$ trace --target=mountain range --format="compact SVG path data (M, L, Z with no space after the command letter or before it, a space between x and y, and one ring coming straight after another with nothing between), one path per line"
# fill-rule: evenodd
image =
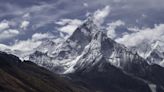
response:
M128 48L123 45L116 42L107 36L106 32L96 23L95 24L94 18L91 16L85 20L82 25L79 26L70 37L60 42L56 42L52 40L48 39L44 40L41 45L34 50L23 55L29 61L22 61L15 57L15 56L4 53L0 53L2 62L1 66L2 70L2 75L11 76L15 78L13 83L15 83L16 79L22 83L21 85L16 82L18 84L18 88L24 88L22 90L29 91L34 90L41 92L103 92L164 92L164 70L163 65L164 53L159 49L162 48L158 45L158 41L148 47L144 47L148 45L143 43L143 46L131 48ZM25 58L20 56L22 56L22 52L16 51L13 52L9 50L5 52L19 56L22 60ZM10 89L16 90L13 84L12 87L11 88L7 86L7 90ZM64 80L55 80L62 77ZM6 88L2 84L2 90ZM64 82L69 80L68 84ZM140 52L144 53L142 56ZM6 49L2 50L5 51ZM147 50L144 49L147 48ZM56 76L54 77L50 76ZM19 92L25 92L21 91Z

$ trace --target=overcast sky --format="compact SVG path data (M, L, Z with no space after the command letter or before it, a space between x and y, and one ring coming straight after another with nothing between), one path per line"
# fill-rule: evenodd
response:
M86 19L88 14L97 12L98 11L103 11L106 7L110 7L109 11L104 12L101 14L106 14L105 18L102 25L108 32L109 37L121 43L128 43L124 45L130 46L127 39L136 36L131 42L135 41L136 43L129 43L135 45L141 43L137 40L139 40L138 36L145 34L138 31L144 31L149 29L152 31L149 33L153 33L156 28L163 26L164 20L164 0L0 0L0 43L8 45L15 45L23 41L25 42L33 39L36 35L45 38L50 35L51 38L55 38L62 34L59 33L62 32L69 35L73 32L76 27L82 23L82 21ZM160 30L158 36L163 35L163 30ZM150 39L149 37L141 39Z

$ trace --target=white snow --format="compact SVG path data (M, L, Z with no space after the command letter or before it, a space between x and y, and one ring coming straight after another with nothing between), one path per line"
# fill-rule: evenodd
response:
M149 86L152 92L157 92L156 89L156 85L154 84L149 84Z
M76 58L76 59L69 62L68 63L68 64L70 67L62 74L66 74L71 73L75 71L74 68L74 67L78 61L83 55L81 55Z
M117 58L117 54L114 52L113 52L109 59L108 59L111 64L115 66L120 67L120 58Z

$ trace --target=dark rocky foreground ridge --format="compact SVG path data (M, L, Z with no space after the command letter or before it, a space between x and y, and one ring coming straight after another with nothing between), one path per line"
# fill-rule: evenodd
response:
M40 67L33 63L29 61L25 61L23 62L17 57L13 55L7 54L3 52L0 52L0 92L92 92L90 91L84 87L73 84L61 77L41 67Z

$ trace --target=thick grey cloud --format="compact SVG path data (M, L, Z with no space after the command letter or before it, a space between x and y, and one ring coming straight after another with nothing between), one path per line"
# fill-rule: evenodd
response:
M55 31L56 26L55 22L60 20L61 19L76 19L83 20L86 18L85 14L89 12L92 13L98 9L101 9L108 5L111 7L111 11L109 16L108 17L105 21L106 24L111 23L118 20L125 22L125 26L137 26L142 27L144 26L149 27L153 27L155 23L156 24L159 24L164 23L164 12L163 8L164 0L0 0L0 22L4 21L5 20L9 21L11 29L18 29L19 31L19 36L16 36L16 39L21 40L30 38L35 32L43 33ZM8 39L8 40L3 42L3 43L10 42L13 40L12 39ZM118 33L124 32L124 30L119 30ZM143 15L147 16L145 17L141 16Z

